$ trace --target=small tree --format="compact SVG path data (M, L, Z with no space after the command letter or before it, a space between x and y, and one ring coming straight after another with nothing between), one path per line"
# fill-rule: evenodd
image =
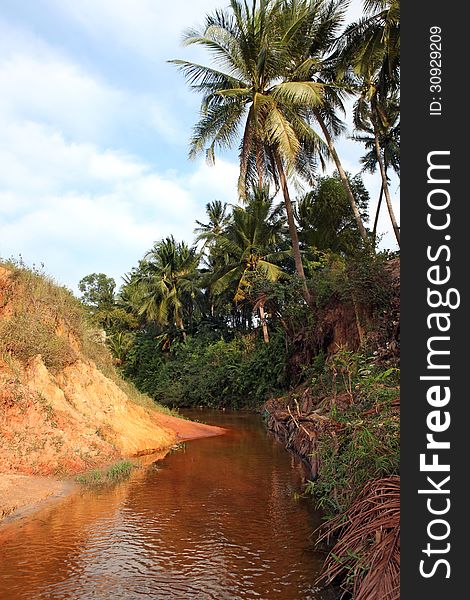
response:
M320 178L312 190L297 201L296 216L300 228L299 237L304 246L310 250L315 249L323 251L328 250L346 255L361 246L361 238L356 221L350 207L348 196L339 176L336 172L333 176ZM367 221L368 217L367 210L369 199L369 195L360 176L355 176L354 178L348 177L350 187L355 197L362 221Z
M100 309L113 306L115 302L115 298L114 293L116 285L115 280L102 273L93 273L82 278L77 286L82 294L81 299L84 304L94 309Z

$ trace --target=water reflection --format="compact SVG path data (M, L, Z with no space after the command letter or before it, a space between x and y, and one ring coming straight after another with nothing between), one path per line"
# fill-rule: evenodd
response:
M306 500L295 501L292 496L302 478L302 466L268 435L257 416L206 412L195 415L201 420L229 428L227 435L188 442L183 449L169 454L162 460L137 470L131 480L109 489L81 492L31 519L15 526L14 534L0 542L0 598L9 600L44 599L78 600L93 599L214 599L218 600L259 599L269 600L326 599L330 595L312 588L323 558L311 549L310 534L320 521Z

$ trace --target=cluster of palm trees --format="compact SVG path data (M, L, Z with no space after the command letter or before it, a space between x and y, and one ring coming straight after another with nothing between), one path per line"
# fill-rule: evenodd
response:
M335 138L345 131L339 115L345 113L345 102L348 97L356 95L355 119L358 130L372 133L375 156L372 162L369 155L365 160L369 169L379 167L383 189L396 237L399 242L399 230L393 212L386 169L397 168L398 161L388 155L398 149L388 141L396 142L397 129L394 106L398 95L399 75L399 0L364 0L364 17L341 32L347 2L343 0L255 0L250 4L245 1L230 0L230 9L216 11L207 17L203 29L188 29L184 38L185 44L203 46L214 58L209 66L183 60L171 60L182 71L193 90L202 95L200 119L194 129L190 153L193 158L204 151L209 162L214 160L216 149L228 148L240 140L240 166L239 195L242 200L253 185L272 185L282 191L296 270L302 281L305 300L311 302L301 255L289 185L295 176L313 185L317 166L332 158L346 192L363 244L371 242L334 142Z
M136 268L124 278L124 284L119 295L119 304L133 314L144 327L152 325L161 333L167 331L166 340L171 337L170 331L184 339L188 331L194 331L200 321L218 323L233 330L247 330L254 326L253 314L257 314L262 328L265 342L270 342L265 306L268 296L266 288L279 282L296 281L295 263L289 239L289 231L283 203L276 203L267 186L260 188L255 185L246 195L244 205L229 206L219 201L209 202L206 207L207 219L205 223L197 221L195 243L190 247L184 242L178 242L171 236L156 243ZM361 239L340 179L337 175L321 178L311 191L299 198L295 210L301 256L307 272L311 274L316 257L320 251L331 251L346 256L360 245ZM356 177L348 183L357 197L361 218L365 216L365 211L369 198L360 178Z
M285 271L281 264L283 258L291 254L286 246L285 221L281 206L276 206L265 190L255 189L247 198L246 207L237 206L230 208L219 201L207 203L208 223L197 222L195 246L190 247L184 242L179 243L171 236L156 243L134 270L124 278L125 283L120 292L120 303L141 317L144 323L153 323L162 330L175 325L185 339L188 326L204 318L231 321L233 327L252 321L249 300L254 277L258 276L267 281L274 282L284 275L288 275L289 267ZM261 305L260 310L267 342L267 330Z
M186 31L185 44L203 46L213 58L209 66L183 60L170 61L182 71L193 90L202 95L200 118L195 126L189 155L193 157L205 152L207 159L214 162L216 151L239 144L240 170L238 193L242 203L232 208L216 200L207 205L208 222L198 222L194 247L169 237L156 243L136 269L126 276L119 300L138 317L161 328L175 327L184 338L193 321L207 316L232 322L232 326L252 323L253 310L257 312L267 342L269 338L265 310L265 296L258 282L273 284L284 278L297 277L306 305L315 307L310 284L312 251L330 250L346 257L353 247L374 252L378 213L371 233L365 227L368 197L360 178L351 178L345 171L334 142L346 129L342 119L348 105L353 105L354 138L365 145L363 169L381 174L381 190L378 211L384 196L398 244L400 232L393 211L389 186L389 171L399 172L399 34L400 16L398 0L364 0L364 16L357 22L343 28L344 15L348 2L341 0L230 0L229 7L207 16L203 28ZM331 159L337 169L334 177L320 177L318 169ZM297 182L311 190L293 202L291 192ZM283 202L275 203L279 194Z

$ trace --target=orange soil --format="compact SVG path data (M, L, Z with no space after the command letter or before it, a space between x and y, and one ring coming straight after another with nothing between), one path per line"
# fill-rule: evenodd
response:
M64 483L46 476L62 477L114 462L124 457L149 454L168 449L179 441L223 434L223 429L179 419L140 405L131 400L118 384L104 375L91 360L82 354L79 343L72 332L64 324L56 329L56 336L65 337L74 347L76 360L58 372L53 372L46 367L39 354L24 364L12 357L0 357L0 519L19 507L36 503L51 495L59 493ZM12 285L9 271L0 266L0 319L7 322L14 313L18 296L25 292Z
M49 477L33 475L25 475L13 473L0 473L0 526L7 517L15 519L26 516L42 508L46 502L59 499L74 490L76 486L69 481ZM158 413L155 418L163 427L174 432L178 441L186 441L225 434L226 430L222 428L177 418L169 415ZM166 455L167 450L161 450L160 455L161 459ZM155 452L148 457L155 461ZM148 458L144 457L144 461Z
M23 513L34 506L35 509L44 504L45 499L55 499L60 497L73 488L71 483L46 477L20 475L16 474L0 474L0 522L14 513L17 515ZM20 513L17 512L21 509Z
M162 426L175 432L178 441L186 441L205 437L209 437L219 435L226 433L225 429L196 422L186 420L160 413L158 413L156 417L158 421Z

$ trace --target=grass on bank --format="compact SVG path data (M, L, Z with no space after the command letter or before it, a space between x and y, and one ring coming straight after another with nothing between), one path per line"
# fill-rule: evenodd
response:
M320 471L317 479L307 483L305 491L313 496L318 507L324 510L329 517L347 510L362 491L368 481L399 474L400 460L399 374L399 369L395 366L374 363L374 356L341 350L326 361L321 369L321 376L312 375L313 388L320 396L325 394L330 403L328 416L332 424L331 428L319 435L317 449L320 459ZM337 398L343 399L341 405L336 402Z
M40 355L46 367L56 373L79 360L92 361L103 374L114 382L129 398L132 402L150 411L157 410L168 415L179 416L177 412L153 400L147 395L138 391L132 383L125 381L117 371L111 353L101 337L100 332L90 324L86 310L78 299L65 287L58 284L41 270L35 267L29 268L20 261L0 261L0 266L10 272L2 293L3 297L0 308L8 307L7 314L0 321L0 356L9 361L14 358L24 365L35 356Z
M88 472L81 474L76 477L76 481L81 484L87 486L91 486L111 484L126 480L129 478L132 471L138 465L128 460L122 460L110 466L106 469L94 469Z

